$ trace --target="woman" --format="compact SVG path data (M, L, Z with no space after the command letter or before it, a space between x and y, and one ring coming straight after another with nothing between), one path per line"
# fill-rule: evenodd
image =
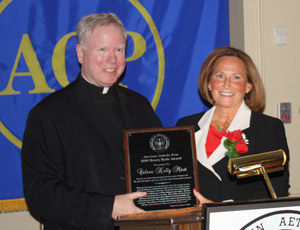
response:
M202 202L232 200L247 200L267 198L271 197L265 182L262 176L255 176L242 179L238 179L227 172L228 156L228 149L225 148L224 141L228 138L229 132L242 130L244 139L241 147L236 145L238 152L243 153L241 156L251 155L280 149L284 150L289 161L289 153L283 124L279 119L268 116L261 113L265 104L265 97L264 88L259 74L253 62L249 56L240 50L230 47L221 47L214 50L205 61L200 72L198 85L201 96L213 106L210 110L182 118L177 122L177 126L194 125L198 163L199 169L200 193L193 191L197 198ZM270 173L269 175L271 182L278 197L288 196L289 182L288 160L284 171Z

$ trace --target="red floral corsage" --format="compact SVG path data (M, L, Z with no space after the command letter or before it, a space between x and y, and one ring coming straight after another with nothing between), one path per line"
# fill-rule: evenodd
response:
M225 136L228 138L223 142L224 146L228 151L224 154L226 155L230 158L239 157L241 153L242 154L245 153L248 151L248 147L247 145L249 141L247 140L245 135L242 131L238 130L232 131L234 132L227 131Z

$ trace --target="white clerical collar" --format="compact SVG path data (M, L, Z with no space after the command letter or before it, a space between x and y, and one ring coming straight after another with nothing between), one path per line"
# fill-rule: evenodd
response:
M108 92L109 88L110 87L103 87L103 89L102 94L106 94Z
M107 93L109 89L109 87L103 87L102 95L103 94L107 94ZM92 83L86 78L81 74L81 75L83 78L85 80L89 83L93 85L95 84Z

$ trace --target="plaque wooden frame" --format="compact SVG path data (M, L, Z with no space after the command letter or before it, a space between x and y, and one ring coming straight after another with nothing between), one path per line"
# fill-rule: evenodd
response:
M188 157L188 161L191 162L192 170L188 175L192 177L192 186L189 186L191 189L190 193L192 197L192 202L195 207L200 203L194 197L192 189L195 188L200 192L200 188L198 174L198 167L196 153L194 130L194 126L181 126L179 127L150 128L143 129L139 129L123 130L124 155L125 163L126 185L127 191L128 193L136 191L132 189L135 178L132 174L132 168L136 168L133 162L138 162L132 160L133 156L132 155L133 149L138 148L133 146L141 145L145 146L145 149L153 154L155 154L155 151L159 151L165 147L164 145L158 146L159 150L155 149L155 143L153 144L152 138L160 135L163 136L167 136L167 139L171 138L171 141L165 145L173 145L181 148L188 149L182 152L188 151L189 156L184 155L183 159L184 158ZM180 208L193 207L191 206L182 206L182 207L174 205L174 207L170 207L159 209L145 209L148 211L154 211L159 210ZM179 136L181 135L185 135L182 142L188 140L187 142L181 143L181 140L176 140L175 143L171 143L175 141L172 138ZM142 159L138 157L139 163L142 164ZM158 160L169 159L167 158L159 158ZM170 171L174 172L173 167ZM139 154L134 153L135 155L134 157ZM164 155L168 156L168 153ZM172 159L177 159L175 158L169 158ZM150 135L152 137L149 139ZM135 140L130 140L133 138ZM144 207L140 207L144 209Z

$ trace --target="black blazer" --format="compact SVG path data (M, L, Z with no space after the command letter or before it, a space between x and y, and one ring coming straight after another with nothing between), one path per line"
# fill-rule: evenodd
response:
M115 122L115 113L107 110L105 101L95 102L94 98L99 88L87 83L80 75L76 80L65 88L48 96L30 111L23 140L22 155L22 162L24 193L30 211L43 218L45 229L51 230L70 229L113 229L113 222L111 216L115 195L126 193L126 186L124 166L124 155L122 141L122 130L119 125L126 129L132 129L156 127L161 127L161 122L155 114L150 104L146 98L128 89L115 85L112 88L122 108L116 112L121 114L122 119Z
M230 176L227 171L228 157L226 156L212 167L219 174L223 181L221 181L209 170L203 166L198 162L200 189L200 193L205 196L205 197L214 201L221 201L230 199L237 200L251 200L256 199L271 198L271 196L262 175L240 179L237 179L236 176ZM266 152L274 150L283 149L287 155L287 159L289 160L289 152L283 124L279 119L251 111L250 127L241 131L243 131L249 141L248 150L243 156ZM289 179L288 160L284 171L271 173L269 175L271 182L278 197L287 196L289 187ZM178 120L176 126L194 125L197 132L200 129L198 123L204 112L185 117Z

